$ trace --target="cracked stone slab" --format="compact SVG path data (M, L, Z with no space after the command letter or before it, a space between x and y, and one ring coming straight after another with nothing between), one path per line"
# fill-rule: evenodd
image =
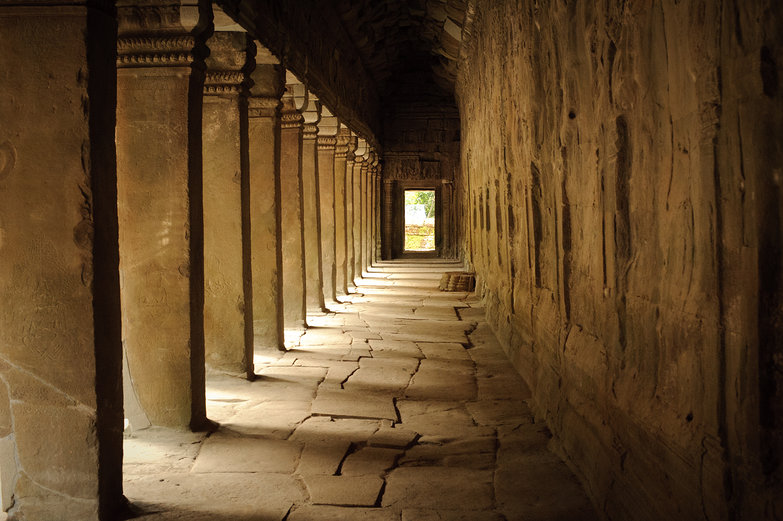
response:
M385 472L393 467L398 457L402 454L401 450L397 449L377 447L363 447L348 456L343 463L341 470L343 476L375 475L382 476Z
M153 474L124 481L124 493L132 503L143 511L156 513L142 518L160 521L174 521L253 520L257 519L282 520L294 503L304 501L301 488L293 476L274 474L250 474L228 473L204 474L180 473L170 474Z
M291 440L309 443L316 441L323 441L330 442L343 441L357 443L365 443L381 426L381 421L366 419L335 419L328 417L311 417L301 424L290 438Z
M135 473L136 469L140 469L144 472L162 472L179 470L188 471L198 455L201 441L205 438L205 434L199 433L185 432L153 426L135 433L133 437L125 438L123 446L123 464L125 473Z
M355 330L346 331L352 338L355 343L368 340L380 340L382 339L380 335L368 329L355 329Z
M318 367L271 366L263 369L256 380L251 384L255 390L254 394L262 400L271 401L289 400L296 401L307 401L313 398L318 385L326 375L327 368Z
M400 412L403 427L414 430L424 435L449 435L455 432L465 433L472 432L477 433L482 432L492 434L494 430L488 427L476 427L470 415L467 411L463 403L450 401L433 401L397 400L397 406Z
M425 302L424 306L417 308L414 313L414 318L430 320L450 320L457 321L459 319L453 307L440 305L429 305Z
M389 509L345 507L339 507L323 505L303 505L292 512L287 519L289 521L399 521L399 514Z
M247 473L293 473L297 465L302 446L296 442L268 439L227 436L220 433L216 433L207 439L202 445L201 450L192 468L192 473L217 473L224 472Z
M312 504L343 506L374 506L378 501L384 482L381 478L373 476L328 476L311 475L303 477L310 495L310 500Z
M430 400L461 400L465 401L475 399L477 391L475 375L472 362L459 361L435 360L426 359L421 361L419 368L405 392L405 397L409 399Z
M312 404L312 413L316 415L330 416L348 418L386 419L396 421L397 413L391 397L383 395L375 395L364 392L355 392L344 390L320 390Z
M418 364L418 359L396 358L362 358L359 362L359 369L344 383L343 388L347 390L394 393L398 393L407 386Z
M353 338L349 335L344 333L341 328L309 328L306 332L299 340L299 346L335 345L346 345L351 344Z
M417 432L401 427L394 427L382 426L368 439L368 445L373 446L403 449L409 447L415 442L419 435Z
M399 462L399 466L441 466L480 469L495 469L495 455L497 443L495 436L468 436L464 438L422 438L419 443L408 450Z
M411 358L423 358L424 356L415 342L410 341L370 340L369 344L372 350L373 357L388 357Z
M351 441L339 440L317 440L306 443L302 451L297 472L303 475L307 474L322 475L334 475L337 471L346 454L352 445Z
M391 471L386 480L386 487L382 502L383 506L396 505L408 508L467 510L491 510L493 506L493 470L478 470L448 467L400 467Z
M319 388L324 389L328 388L335 389L342 389L341 384L354 372L359 368L358 362L348 362L343 361L330 364L325 378Z
M310 416L310 401L268 401L245 409L222 423L222 427L235 433L272 438L286 439L293 432L297 425Z
M287 351L280 360L286 362L290 361L294 364L303 365L311 365L316 362L339 361L350 352L350 345L335 346L331 345L319 345L315 346L302 346L293 348Z
M432 343L424 343L418 344L418 346L427 359L439 359L454 360L473 361L462 343L440 343L434 342Z

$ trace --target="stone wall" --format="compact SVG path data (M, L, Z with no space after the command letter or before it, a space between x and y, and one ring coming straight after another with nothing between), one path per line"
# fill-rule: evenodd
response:
M783 98L780 87L780 66L783 62L783 4L775 0L542 2L533 0L495 2L478 0L469 4L468 42L463 46L457 92L462 124L462 202L465 208L463 253L478 273L488 316L513 362L533 389L535 410L554 432L553 446L569 461L607 520L783 519L780 459L783 455L783 282L781 178L783 171Z

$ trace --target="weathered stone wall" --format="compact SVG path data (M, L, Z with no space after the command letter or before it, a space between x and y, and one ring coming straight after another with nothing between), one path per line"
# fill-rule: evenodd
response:
M620 2L477 1L469 6L469 42L463 46L457 90L462 124L462 202L465 208L463 253L479 274L488 316L515 365L533 388L535 409L554 433L554 444L580 476L589 494L608 519L783 519L781 476L783 404L783 286L781 176L783 172L783 98L780 87L780 66L783 62L783 4L775 0Z

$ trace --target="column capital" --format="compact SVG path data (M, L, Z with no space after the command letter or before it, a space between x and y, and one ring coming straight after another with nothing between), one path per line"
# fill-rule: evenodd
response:
M281 118L281 129L302 128L304 119L301 113L295 110L291 111L286 109L285 103L283 105L280 118Z
M255 57L256 47L250 38L244 32L235 32L221 31L213 34L207 42L210 52L209 56L206 60L207 69L204 88L204 94L208 96L246 94L250 81L249 75L255 66Z
M243 72L237 71L208 71L205 78L204 95L237 94L242 91L246 80L246 76Z
M203 68L203 62L208 53L204 43L213 31L211 17L202 16L197 11L194 15L190 6L184 6L177 2L153 0L140 5L139 0L118 0L117 5L118 35L117 40L117 68L191 66Z
M336 138L336 142L335 157L345 159L349 150L349 145L351 137L350 131L347 127L343 127L339 129L338 134Z
M317 124L304 123L303 128L303 139L317 139L318 128Z
M255 117L273 117L278 115L281 104L280 99L276 97L254 96L250 96L248 99L248 116L252 118Z
M333 136L317 136L317 144L318 150L322 150L326 151L330 150L333 151L336 149L337 141L337 137Z

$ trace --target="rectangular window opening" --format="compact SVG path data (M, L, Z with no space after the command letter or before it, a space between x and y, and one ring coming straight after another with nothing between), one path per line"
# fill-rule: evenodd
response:
M411 252L430 252L435 251L435 190L405 190L405 237L404 250Z

